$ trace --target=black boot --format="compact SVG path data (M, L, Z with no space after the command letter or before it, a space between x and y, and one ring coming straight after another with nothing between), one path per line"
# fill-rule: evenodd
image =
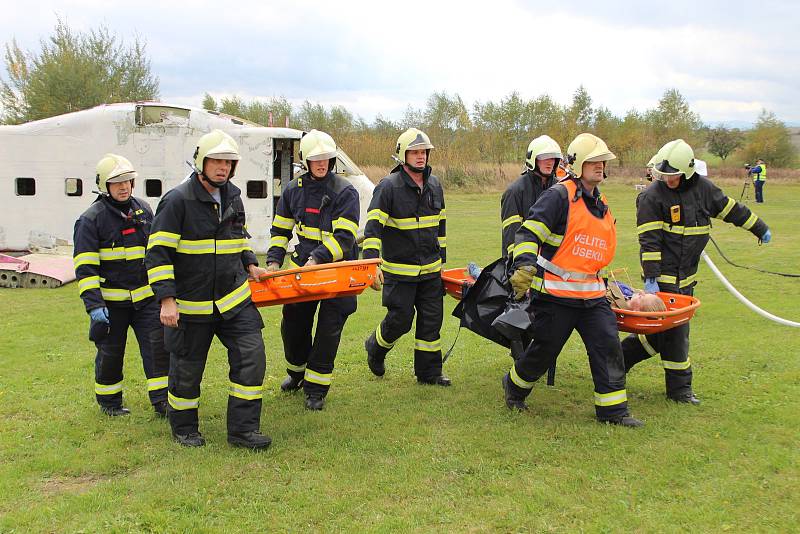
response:
M442 375L435 376L426 378L416 377L419 384L433 385L437 385L445 387L451 386L452 382L448 377L442 374Z
M303 386L304 378L296 378L292 375L288 375L281 384L280 389L285 392L293 392L299 390Z
M270 446L272 440L269 436L263 435L260 431L256 430L257 431L251 431L239 433L229 433L227 439L230 444L234 446L256 450L265 449Z
M122 406L102 406L101 404L100 408L101 412L106 415L112 417L125 416L130 415L130 410Z
M369 368L374 375L381 377L385 374L384 356L379 356L376 354L377 342L374 331L365 341L365 349L367 353L367 361Z
M504 396L507 407L512 410L523 411L528 410L528 407L523 398L515 394L511 388L510 379L508 373L502 377L502 384L504 391Z
M624 415L613 419L600 421L603 423L621 426L635 428L644 426L644 422L628 415Z
M172 435L175 441L181 445L187 447L200 447L205 445L205 441L202 435L197 431L193 431L186 434L178 434L173 431Z
M162 418L166 418L167 414L167 408L168 404L166 400L162 400L157 402L153 404L153 408L155 413L157 417Z
M667 394L667 398L677 403L687 404L696 405L694 406L700 405L701 401L696 397L692 391L687 392L689 393Z
M325 402L325 398L319 395L306 395L305 404L306 409L314 411L318 411L323 410Z

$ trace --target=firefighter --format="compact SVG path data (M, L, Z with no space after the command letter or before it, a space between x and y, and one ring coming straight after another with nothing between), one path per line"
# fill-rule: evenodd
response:
M91 319L90 337L97 347L95 362L95 395L102 412L110 416L123 416L131 413L123 404L123 364L128 328L132 327L138 343L147 382L148 396L157 416L166 417L167 379L169 357L164 347L163 330L159 321L159 310L152 290L147 281L144 256L153 216L150 206L143 200L132 196L136 173L130 161L120 155L106 154L96 165L96 182L100 195L76 222L74 229L74 264L80 295Z
M446 216L443 189L437 177L431 174L429 163L430 152L434 147L425 133L415 128L410 128L398 137L393 158L399 163L376 187L369 207L363 249L364 258L382 257L383 262L372 288L383 288L382 303L387 309L387 315L365 342L368 365L374 375L383 376L385 372L385 356L401 336L410 330L416 312L414 370L418 383L445 386L451 386L451 380L442 373L442 360L440 330L443 319L443 287L440 272L446 259Z
M679 139L665 144L654 157L653 183L637 197L637 222L640 250L640 258L647 292L654 293L660 291L692 296L701 253L708 241L712 217L745 228L765 244L771 240L771 234L766 224L746 207L725 194L707 178L695 172L694 150L684 141ZM701 403L692 390L692 370L689 355L689 323L652 335L629 335L622 342L626 371L641 361L652 356L660 356L665 372L666 396L673 401L696 405Z
M357 238L360 209L358 191L346 180L334 173L338 148L330 135L312 129L300 140L299 157L307 172L289 183L281 195L272 224L270 247L267 254L267 271L277 271L283 263L292 231L295 226L299 240L289 261L291 268L358 259ZM344 325L349 315L356 311L357 304L355 295L344 297L283 305L281 329L288 375L281 385L282 391L289 392L304 388L306 409L322 410L331 382L335 359ZM316 333L311 340L315 314L317 318Z
M616 228L605 198L596 187L604 180L606 162L615 158L602 140L591 134L584 133L577 136L568 147L567 153L574 175L545 191L531 210L515 237L513 272L510 280L518 301L530 289L535 310L532 328L533 341L502 379L506 404L510 409L527 410L525 399L530 394L535 382L554 364L563 346L574 330L578 331L586 348L593 378L596 417L601 422L631 427L642 426L642 422L630 416L628 411L623 360L615 317L606 298L606 287L600 272L613 260L616 247Z
M511 183L501 197L502 245L502 257L513 256L513 249L515 234L539 196L542 192L550 187L558 181L556 174L560 163L563 158L559 144L547 135L542 135L531 141L526 152L525 170L518 179Z
M219 130L214 130L200 138L194 156L194 171L186 180L165 194L158 206L146 257L149 281L161 305L160 318L165 327L165 343L171 354L169 378L168 413L174 439L183 446L200 447L206 442L199 431L198 413L201 381L211 342L215 335L227 349L229 366L229 392L227 410L227 440L231 445L253 449L263 449L270 445L271 439L259 431L265 369L265 351L261 331L263 324L261 316L251 301L248 275L256 280L267 271L260 267L247 241L246 219L240 189L231 182L240 158L237 144L229 135Z

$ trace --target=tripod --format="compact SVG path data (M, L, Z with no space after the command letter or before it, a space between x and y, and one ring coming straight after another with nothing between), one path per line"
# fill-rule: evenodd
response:
M742 193L741 191L740 197L740 201L744 198L745 202L750 200L749 195L749 190L750 183L749 179L746 178L743 184Z

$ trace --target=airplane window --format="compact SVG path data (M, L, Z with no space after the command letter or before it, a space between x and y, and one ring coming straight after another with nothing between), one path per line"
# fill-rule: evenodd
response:
M162 194L162 181L159 179L145 179L145 195L148 197L160 197Z
M267 198L268 192L267 181L250 180L246 182L247 190L247 198Z
M83 190L82 179L78 178L65 178L65 194L68 196L82 196Z
M17 196L31 196L35 195L36 190L35 183L35 179L27 177L19 177L15 179L15 192Z

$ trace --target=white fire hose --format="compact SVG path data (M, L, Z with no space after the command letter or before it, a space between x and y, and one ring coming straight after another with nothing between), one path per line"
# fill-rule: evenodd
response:
M732 294L741 302L746 306L758 314L765 318L784 325L794 327L800 327L800 323L787 320L772 314L762 309L754 304L745 297L729 282L712 261L704 250L701 256L709 267L726 288Z

